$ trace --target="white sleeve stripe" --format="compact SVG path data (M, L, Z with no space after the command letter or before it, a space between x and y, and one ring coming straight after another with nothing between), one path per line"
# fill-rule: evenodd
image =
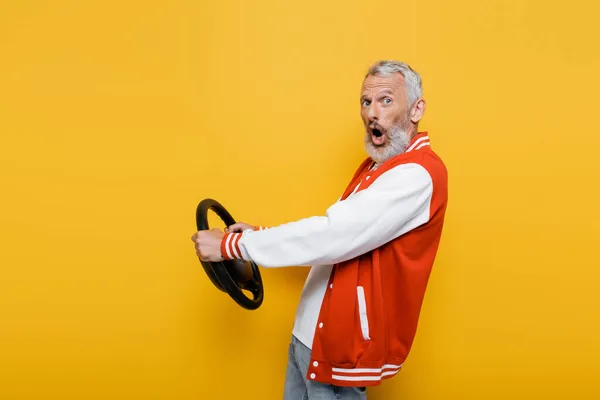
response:
M226 240L225 247L226 252L227 256L227 258L231 259L233 258L230 251L230 247L229 246L231 241L232 235L228 235Z
M235 234L235 236L232 240L231 243L232 251L235 256L235 258L241 258L239 253L237 250L237 243L239 240L241 235L238 233L239 234Z

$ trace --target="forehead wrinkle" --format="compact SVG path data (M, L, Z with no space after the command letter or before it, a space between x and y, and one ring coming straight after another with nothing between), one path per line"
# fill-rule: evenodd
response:
M401 75L396 75L392 77L387 77L371 76L364 80L362 90L363 94L367 91L373 91L379 88L381 92L386 89L390 90L393 93L397 91L402 89L405 83L404 77Z
M383 85L376 85L372 86L366 86L363 88L361 96L364 97L368 95L383 94L392 94L392 95L396 94L398 90L401 90L401 87L398 85L393 86Z

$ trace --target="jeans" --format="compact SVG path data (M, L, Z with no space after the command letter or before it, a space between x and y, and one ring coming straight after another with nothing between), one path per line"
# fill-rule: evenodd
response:
M336 399L347 400L366 400L366 388L362 387L344 387L312 381L306 378L306 376L311 355L311 350L302 343L293 335L289 346L289 350L284 391L284 400L332 400Z

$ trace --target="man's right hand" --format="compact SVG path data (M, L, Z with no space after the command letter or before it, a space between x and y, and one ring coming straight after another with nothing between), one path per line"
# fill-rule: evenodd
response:
M248 229L254 230L257 228L254 226L243 222L239 222L230 226L225 229L225 232L230 233L240 233Z

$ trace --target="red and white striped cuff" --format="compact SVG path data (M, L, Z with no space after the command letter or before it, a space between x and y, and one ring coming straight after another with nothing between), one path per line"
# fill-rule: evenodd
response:
M243 259L242 252L239 245L239 241L244 233L226 233L222 239L221 244L221 254L225 260L239 259ZM263 226L253 226L254 231L260 231L265 230L270 228Z
M240 247L239 246L239 241L242 237L242 233L226 233L222 239L221 244L221 254L225 260L239 259L243 259Z

